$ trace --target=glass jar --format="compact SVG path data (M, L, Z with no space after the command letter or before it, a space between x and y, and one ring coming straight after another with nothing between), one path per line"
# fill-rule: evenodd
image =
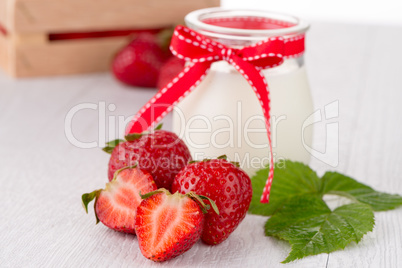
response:
M211 68L203 81L185 98L174 108L173 117L173 129L187 144L194 159L200 160L226 154L230 160L239 162L242 168L251 175L269 163L269 147L262 109L254 92L241 74L231 65L225 61L220 61L212 64ZM311 127L303 129L303 123L313 112L312 100L302 54L295 58L287 59L279 66L262 71L269 85L271 104L271 135L273 151L275 161L284 158L308 163L310 156L304 145L310 146L312 141L312 131ZM200 33L229 47L239 48L250 45L273 36L281 36L286 39L305 33L308 28L308 24L292 16L268 12L248 10L233 10L218 8L211 8L194 11L188 14L185 19L187 26Z

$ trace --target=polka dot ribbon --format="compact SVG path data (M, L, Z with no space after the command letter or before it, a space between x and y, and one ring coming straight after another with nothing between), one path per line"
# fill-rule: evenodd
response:
M174 32L171 42L170 49L176 57L183 59L187 62L186 67L170 82L164 87L149 101L140 110L133 118L126 129L126 134L135 133L140 133L152 127L156 124L168 113L173 109L175 105L188 95L205 77L213 62L224 60L233 66L248 82L258 98L264 114L269 144L270 154L270 169L267 181L261 199L261 203L268 203L271 186L273 178L274 167L271 140L270 125L270 107L269 88L264 76L261 71L267 68L271 68L279 65L283 63L284 59L298 57L304 52L304 34L294 36L290 38L276 37L271 37L266 40L257 43L240 49L231 48L210 39L190 29L183 26L177 26Z

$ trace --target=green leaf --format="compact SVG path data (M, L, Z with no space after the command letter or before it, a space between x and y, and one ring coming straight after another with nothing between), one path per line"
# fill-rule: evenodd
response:
M149 134L151 132L147 131L145 131L141 133L131 133L125 136L125 140L128 141L133 141L138 139L145 135ZM163 126L163 123L161 123L157 125L154 129L155 130L161 130Z
M102 150L106 152L107 153L111 154L116 146L120 143L124 142L124 140L118 139L111 141L107 143L106 144L106 148L105 146Z
M144 132L142 133L132 133L125 136L125 139L128 141L133 141L142 137L145 133Z
M389 194L375 191L375 190L368 186L358 182L351 178L336 172L326 172L322 178L322 190L321 190L323 194L333 194L343 196L359 202L367 204L371 206L374 211L383 211L393 209L397 207L402 205L402 196L394 194Z
M290 254L283 262L287 263L306 256L332 252L341 249L353 241L358 243L366 232L372 231L374 224L374 215L371 209L368 205L357 203L350 204L339 207L332 212L320 197L304 195L306 196L295 196L285 204L266 222L265 229L266 236L274 236L289 241L292 247Z
M101 149L103 150L103 151L110 154L113 152L114 148L114 147L107 146Z
M161 123L157 125L154 130L161 130L163 126L163 123Z
M331 211L324 201L320 198L316 196L296 196L283 205L278 210L266 223L265 227L265 231L266 235L271 236L277 236L282 232L292 227L296 227L301 228L307 227L311 228L320 225L322 221L324 221L327 214L331 213Z
M108 146L116 146L120 143L124 142L124 140L120 139L115 139L117 140L110 141L105 144Z
M277 163L275 167L273 183L271 189L269 204L264 204L260 203L260 200L268 175L269 168L263 169L257 172L255 176L251 179L253 191L253 195L249 210L249 213L266 216L274 214L277 209L293 197L305 195L320 195L321 184L319 179L315 172L306 165L299 162L294 162L287 160Z
M88 212L88 205L91 201L95 199L94 206L95 213L96 219L96 224L100 223L99 222L99 219L97 215L96 214L95 205L96 207L97 197L98 199L100 192L101 194L102 189L98 189L90 193L86 193L82 195L81 200L82 200L82 204L87 214Z
M290 254L284 261L286 263L306 256L332 252L344 248L353 241L358 243L367 232L372 231L374 224L374 217L373 210L380 211L392 209L402 205L402 196L378 192L367 186L347 176L334 172L328 172L320 179L307 165L287 160L276 164L273 183L271 189L269 204L261 204L260 199L268 174L268 168L261 170L252 178L253 196L249 211L250 213L268 216L272 217L266 222L265 229L266 235L289 241L292 247ZM339 195L351 199L354 203L342 206L331 211L323 199L325 194Z

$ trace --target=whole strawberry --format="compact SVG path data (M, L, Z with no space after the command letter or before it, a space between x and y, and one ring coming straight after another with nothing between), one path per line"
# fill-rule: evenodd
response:
M100 221L106 226L114 230L133 234L135 233L134 222L136 214L136 210L142 200L140 196L140 192L143 194L153 191L157 189L156 185L149 173L138 168L133 167L131 168L125 168L117 171L113 180L106 184L106 188L98 190L82 195L82 201L87 213L88 211L88 204L95 198L95 204L94 206L97 223Z
M157 89L161 89L165 86L178 75L182 71L183 71L185 65L185 61L182 59L172 56L161 68L157 84Z
M207 244L215 245L224 241L237 227L244 218L251 202L252 194L252 188L250 179L248 175L236 165L227 161L225 155L217 159L207 160L192 163L185 167L176 177L172 186L172 193L177 191L183 194L193 191L197 194L206 196L215 201L215 202L221 214L209 213L206 216L204 230L202 236L202 240Z
M138 164L138 167L147 171L152 175L158 188L162 188L171 189L171 185L177 173L191 161L191 155L185 143L174 133L167 131L156 129L154 132L146 134L131 134L126 137L126 141L120 140L111 142L104 150L111 153L111 157L109 161L109 170L108 172L109 180L111 180L115 171L121 168Z
M142 196L144 199L138 207L135 222L135 228L138 239L141 252L147 258L157 262L165 261L180 255L191 248L200 238L203 228L204 214L209 207L201 200L208 198L191 193L184 195L178 193L172 194L165 189L160 189ZM209 200L216 212L214 213L219 213L213 201Z
M162 49L158 42L157 36L149 33L141 33L125 47L120 50L115 57L112 63L112 70L115 77L120 81L131 86L148 87L156 87L160 69L163 64L168 58L168 53Z

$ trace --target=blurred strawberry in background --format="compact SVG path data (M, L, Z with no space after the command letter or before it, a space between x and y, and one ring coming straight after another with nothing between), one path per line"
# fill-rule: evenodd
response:
M171 81L177 75L183 70L185 61L174 57L169 50L169 46L173 32L173 28L167 28L157 33L142 32L137 34L135 38L126 46L121 49L116 55L112 63L112 71L115 77L120 81L128 85L139 87L161 88Z
M116 55L112 63L112 70L115 77L120 81L128 85L142 87L156 87L160 69L170 56L170 52L162 47L157 35L146 33L141 33L125 47L120 50Z

